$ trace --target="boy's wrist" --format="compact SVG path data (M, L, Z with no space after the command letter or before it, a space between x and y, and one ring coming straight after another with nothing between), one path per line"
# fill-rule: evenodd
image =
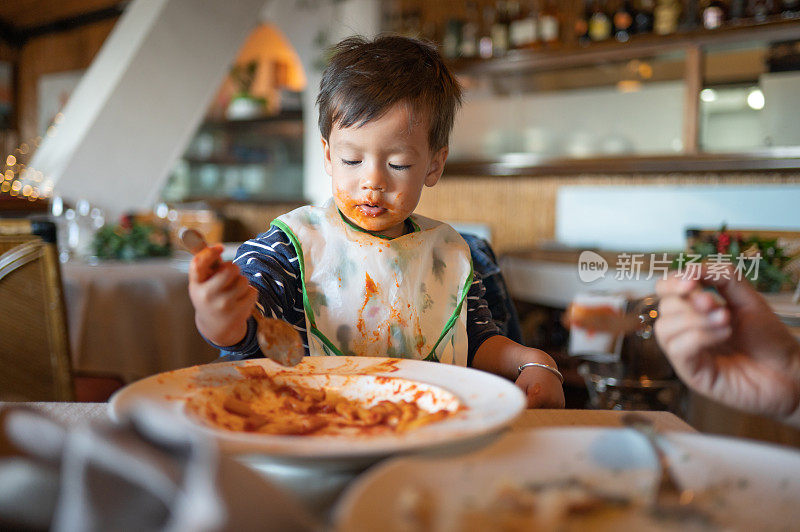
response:
M204 338L216 348L223 349L234 347L241 343L247 338L250 326L249 322L255 320L249 319L245 320L226 328L214 327L215 330L209 330L210 328L201 323L199 316L196 321L197 327Z

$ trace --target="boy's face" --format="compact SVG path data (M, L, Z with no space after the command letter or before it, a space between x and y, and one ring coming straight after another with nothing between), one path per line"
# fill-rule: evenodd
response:
M427 118L418 119L409 125L409 114L405 105L397 104L381 117L358 127L339 128L334 125L327 141L323 140L325 170L332 178L333 197L339 210L354 224L366 230L380 233L391 238L404 234L404 222L417 206L423 186L434 186L441 175L447 155L446 147L432 154L429 146Z

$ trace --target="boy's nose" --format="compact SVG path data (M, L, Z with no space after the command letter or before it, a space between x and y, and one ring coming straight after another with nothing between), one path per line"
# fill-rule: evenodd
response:
M363 189L383 191L385 188L386 182L386 178L385 174L381 168L373 167L367 171L362 179L361 184Z

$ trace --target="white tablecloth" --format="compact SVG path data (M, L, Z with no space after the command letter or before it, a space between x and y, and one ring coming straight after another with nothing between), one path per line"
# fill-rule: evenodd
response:
M212 361L219 355L201 337L194 324L194 313L188 293L188 279L184 263L168 259L152 259L133 263L110 262L93 265L80 262L71 262L61 265L73 362L73 368L78 371L117 375L127 382L160 372Z

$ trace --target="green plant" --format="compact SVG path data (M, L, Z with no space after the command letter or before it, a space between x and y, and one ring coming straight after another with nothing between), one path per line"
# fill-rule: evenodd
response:
M100 259L115 259L128 261L151 257L169 256L171 252L171 247L168 230L163 226L136 221L131 215L121 217L120 223L102 227L95 235L92 246L94 254Z
M254 59L246 63L234 65L231 69L230 76L235 86L236 90L234 97L251 97L250 91L258 68L258 63Z
M740 232L731 232L724 224L720 230L700 237L694 235L690 243L688 253L682 254L673 262L673 268L683 268L686 263L699 257L703 261L731 262L760 292L779 292L790 279L790 275L783 270L791 259L778 244L777 239L762 238L755 234L744 238ZM754 262L758 261L757 267Z

